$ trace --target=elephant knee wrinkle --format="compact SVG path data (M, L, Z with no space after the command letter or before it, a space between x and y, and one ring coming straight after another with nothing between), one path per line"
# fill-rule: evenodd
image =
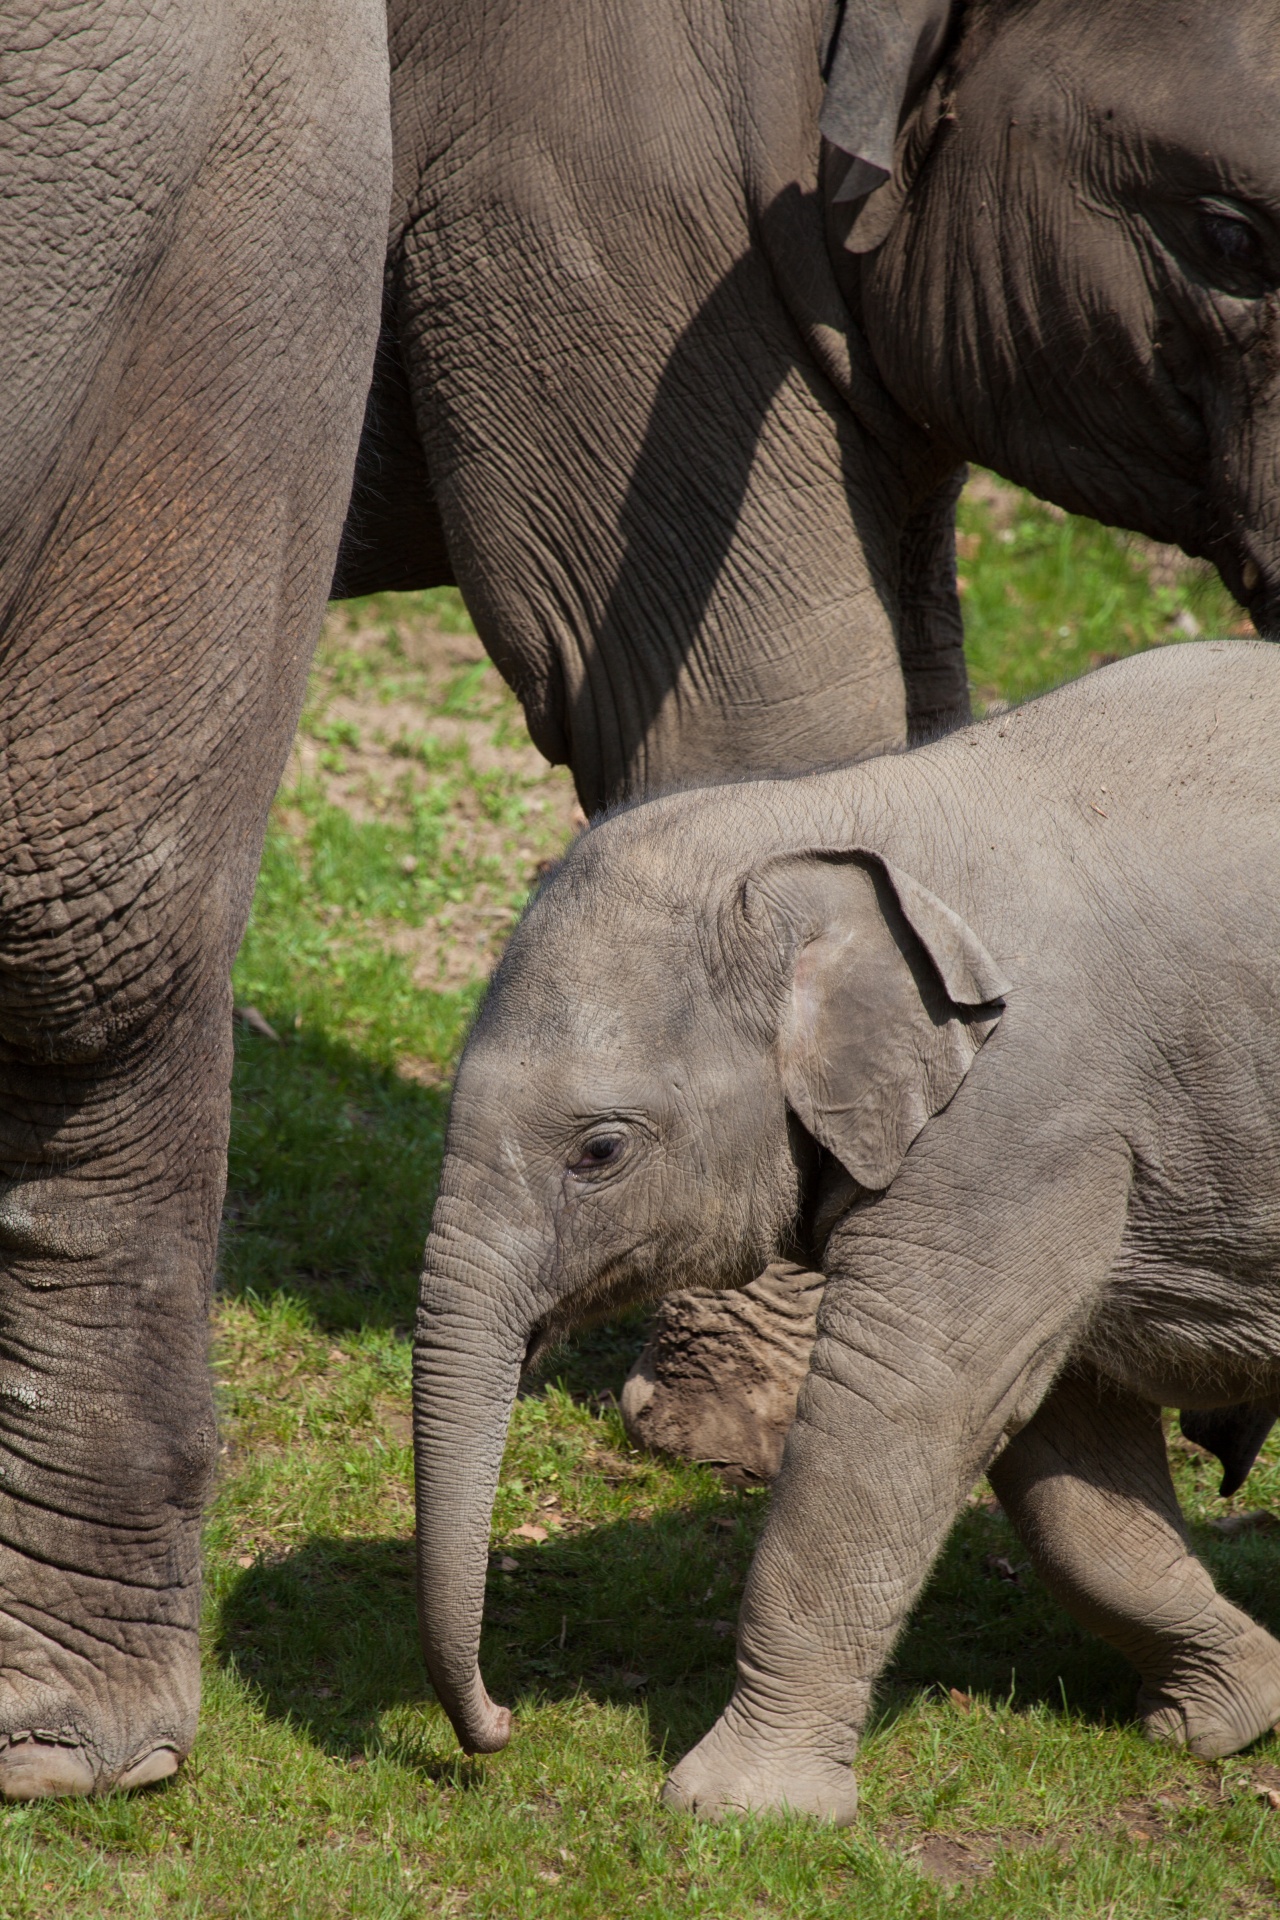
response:
M74 1264L107 1253L112 1241L103 1223L93 1217L91 1203L83 1201L78 1205L41 1206L37 1202L47 1198L39 1182L0 1193L0 1249L22 1258ZM56 1273L26 1276L30 1284L42 1287L57 1286L60 1282ZM74 1284L74 1275L68 1275L68 1283Z

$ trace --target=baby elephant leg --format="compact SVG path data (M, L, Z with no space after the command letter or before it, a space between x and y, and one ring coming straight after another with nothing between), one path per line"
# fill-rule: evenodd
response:
M990 1470L991 1484L1049 1588L1079 1621L1122 1652L1142 1675L1137 1712L1150 1738L1184 1744L1203 1758L1234 1753L1280 1721L1280 1643L1217 1592L1206 1568L1192 1553L1171 1479L1159 1409L1079 1371L1060 1379L1032 1422L1016 1436Z

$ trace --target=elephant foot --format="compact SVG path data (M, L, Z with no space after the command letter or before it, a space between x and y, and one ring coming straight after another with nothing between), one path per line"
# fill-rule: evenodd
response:
M38 1729L10 1734L0 1749L0 1798L10 1802L50 1797L99 1794L114 1790L128 1790L160 1781L176 1772L183 1755L168 1742L153 1745L116 1773L110 1771L88 1750L77 1735Z
M66 1606L60 1628L71 1649L0 1608L0 1800L15 1801L74 1795L98 1795L150 1785L174 1774L191 1748L196 1732L200 1687L199 1649L195 1630L131 1621L133 1648L91 1639L79 1623L86 1609Z
M634 1444L719 1467L729 1477L746 1483L772 1480L776 1474L815 1336L817 1308L823 1287L823 1277L779 1261L745 1289L714 1292L688 1291L669 1295L660 1305L651 1337L623 1387L621 1406L624 1423Z
M747 1743L721 1720L676 1766L663 1787L663 1805L713 1820L739 1812L761 1812L779 1815L802 1814L838 1825L851 1824L857 1809L857 1786L851 1767L812 1752L765 1746L757 1739Z
M1280 1724L1280 1644L1253 1622L1228 1651L1229 1656L1207 1661L1203 1668L1157 1685L1144 1685L1138 1696L1137 1714L1149 1740L1182 1746L1203 1759L1219 1758L1238 1751Z

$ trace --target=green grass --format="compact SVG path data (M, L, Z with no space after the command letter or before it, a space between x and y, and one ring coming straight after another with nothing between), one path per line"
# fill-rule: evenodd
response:
M401 1916L834 1916L1218 1920L1280 1909L1280 1817L1255 1787L1280 1784L1278 1743L1212 1766L1145 1746L1128 1720L1135 1682L1122 1661L1073 1626L1028 1573L1002 1516L979 1503L966 1509L898 1649L860 1763L861 1815L845 1833L788 1820L705 1827L657 1808L663 1769L709 1726L733 1683L732 1622L768 1495L727 1491L711 1473L634 1453L611 1404L640 1340L635 1319L579 1340L517 1405L496 1513L483 1655L490 1686L519 1710L517 1739L502 1757L466 1762L422 1680L412 1594L409 1330L421 1244L442 1153L448 1076L476 1000L478 971L442 966L463 939L500 939L539 864L562 840L569 811L564 779L531 768L515 704L483 661L440 654L439 638L468 634L456 595L422 595L337 610L326 632L295 761L282 792L235 988L280 1038L238 1027L234 1125L215 1350L225 1451L207 1531L206 1694L200 1741L177 1780L126 1799L5 1809L0 1820L0 1915L396 1920ZM961 536L973 674L980 700L1018 698L1109 655L1176 634L1181 611L1218 630L1239 618L1219 591L1194 572L1152 591L1132 542L1006 494L965 502ZM1280 1535L1214 1535L1214 1472L1179 1449L1174 1467L1199 1541L1226 1591L1280 1629ZM1280 1448L1273 1447L1236 1506L1280 1505Z
M958 562L970 675L978 706L1022 700L1101 664L1162 642L1249 629L1241 610L1207 567L1187 561L1178 564L1166 550L1156 555L1158 584L1151 581L1152 548L1134 537L1064 513L984 475L962 498L958 515Z

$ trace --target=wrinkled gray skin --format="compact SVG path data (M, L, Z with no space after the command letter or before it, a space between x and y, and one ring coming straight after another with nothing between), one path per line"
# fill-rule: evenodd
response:
M230 964L243 930L269 806L292 734L347 500L378 323L379 266L390 175L385 40L373 0L80 1L58 8L15 0L0 27L0 312L0 1310L0 1795L11 1798L143 1784L173 1771L193 1740L198 1703L199 1522L216 1449L205 1330L225 1172L231 1052Z
M1264 634L1280 637L1280 5L1268 0L1172 10L1160 0L1081 6L1074 0L995 0L970 11L943 80L921 103L899 140L899 172L865 238L862 309L874 360L898 401L942 439L1069 509L1108 518L1211 559Z
M1234 0L1169 16L1166 0L998 0L954 6L932 75L870 58L894 19L939 12L928 0L847 0L841 77L850 145L908 105L893 180L864 201L836 202L851 163L818 137L823 0L559 0L555 8L391 0L395 171L383 343L336 587L346 593L456 579L543 752L570 765L586 810L701 780L816 769L967 716L951 511L958 463L977 457L1064 505L1209 555L1268 631L1279 608L1280 3Z
M685 793L622 812L583 837L531 906L501 965L460 1068L422 1287L414 1360L421 1618L430 1676L466 1747L493 1751L509 1738L509 1715L486 1695L477 1664L491 1504L520 1367L570 1326L670 1285L735 1286L777 1254L819 1261L827 1277L817 1342L741 1612L736 1693L719 1721L670 1776L668 1802L702 1811L785 1805L845 1822L856 1805L852 1761L874 1681L967 1491L985 1469L1038 1568L1065 1605L1136 1664L1146 1731L1209 1756L1233 1752L1280 1719L1280 1644L1219 1595L1189 1548L1164 1454L1160 1404L1205 1408L1280 1397L1280 755L1280 655L1260 644L1208 643L1145 655L917 751L815 776Z

